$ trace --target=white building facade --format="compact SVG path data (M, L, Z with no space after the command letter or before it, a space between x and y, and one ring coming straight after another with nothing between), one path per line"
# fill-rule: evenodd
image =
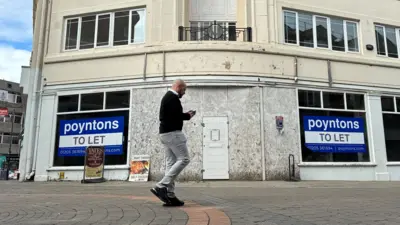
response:
M400 180L400 90L400 20L400 1L386 0L371 2L338 0L321 2L316 0L287 1L277 0L87 0L39 0L36 10L34 40L30 79L30 98L25 126L24 149L21 153L20 161L21 181L34 174L34 181L58 180L62 171L64 180L82 180L84 156L77 148L86 146L90 140L80 138L105 136L106 154L105 178L109 180L127 180L129 175L129 161L135 155L151 155L150 179L157 180L163 175L165 166L163 149L158 136L158 117L160 100L174 79L181 78L188 82L188 90L182 101L184 110L197 109L197 115L184 125L192 161L180 176L180 180L281 180L288 179L290 154L295 158L295 177L306 180ZM114 121L120 125L116 134L101 132ZM86 126L83 132L79 124Z

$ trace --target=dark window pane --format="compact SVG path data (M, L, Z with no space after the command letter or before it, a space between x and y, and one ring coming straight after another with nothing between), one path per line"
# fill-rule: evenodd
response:
M131 32L131 43L139 43L144 42L145 32L145 25L144 23L145 11L141 10L143 11L132 11L132 15Z
M59 96L58 99L58 112L71 112L78 111L78 103L79 95L69 95L65 96Z
M379 26L376 26L375 29L376 38L377 52L380 55L386 55L385 40L384 35L384 31L383 27Z
M19 144L19 140L18 136L13 136L12 139L12 144L17 145Z
M392 58L398 58L398 48L396 36L396 32L395 28L390 27L386 27L386 40L387 44L388 56Z
M364 97L364 95L360 94L346 94L347 108L347 109L354 110L365 110Z
M117 12L115 13L114 28L114 45L118 46L119 45L127 45L128 43L129 23L129 11L124 11L126 12Z
M296 44L297 44L297 40L296 29L297 31L296 24L296 14L291 12L284 12L284 21L285 39L285 43Z
M388 114L383 114L383 119L385 138L387 156L387 160L390 162L396 161L400 161L400 134L399 136L400 128L400 115Z
M79 19L69 19L71 20L67 20L66 37L65 46L65 50L67 50L76 49L77 45L77 41L78 27Z
M299 30L300 46L309 47L314 47L313 27L313 20L312 15L302 13L298 13L299 21Z
M356 23L352 22L346 22L347 34L348 51L355 52L359 52L358 36L357 25Z
M364 112L357 112L335 111L312 110L310 109L300 109L300 116L301 138L302 158L304 162L368 162L370 161L368 141L368 133L366 120ZM358 118L362 118L364 122L364 141L366 149L366 152L352 153L341 153L323 152L319 152L313 151L308 148L305 143L304 120L304 116L322 116L343 117Z
M90 94L82 94L81 97L81 106L80 110L82 111L93 110L98 110L103 109L104 97L104 93L92 93Z
M382 111L393 112L395 111L394 102L394 98L392 97L388 97L382 96L381 99Z
M320 108L321 106L321 96L319 91L315 91L299 90L298 97L299 95L299 106L302 107L315 107Z
M397 112L400 112L400 98L396 98L396 100Z
M98 16L98 20L97 37L97 41L96 45L99 46L107 46L109 43L110 24L110 15L108 14L106 15L102 15Z
M18 124L21 124L22 118L22 116L18 115L16 115L14 119L14 122Z
M317 41L317 47L322 48L329 48L328 39L328 31L327 18L317 17L316 18L316 23Z
M81 33L80 44L80 49L86 49L93 48L94 46L94 36L95 32L96 16L85 16L87 17L82 17Z
M130 99L130 91L120 91L118 92L107 92L106 95L106 109L127 108L129 108L130 104L129 105Z
M344 109L345 108L344 101L344 94L342 93L327 92L323 92L323 103L324 108L340 109Z
M22 99L21 96L18 95L16 98L16 103L22 103Z
M344 31L343 20L337 19L331 19L331 31L332 45L332 49L336 51L345 51L345 42Z
M83 166L84 162L84 156L63 156L59 155L60 131L60 120L65 120L94 119L108 117L114 117L123 116L124 118L123 143L122 141L122 154L106 154L105 159L105 165L125 165L127 162L127 145L129 125L129 111L126 110L122 111L102 112L90 113L68 114L62 115L58 115L57 118L56 137L54 149L54 166Z

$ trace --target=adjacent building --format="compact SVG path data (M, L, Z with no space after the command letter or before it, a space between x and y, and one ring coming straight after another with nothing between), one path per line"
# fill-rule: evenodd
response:
M6 162L9 161L11 166L9 168L11 172L18 170L19 157L20 153L20 142L23 125L24 116L26 99L26 95L23 96L22 89L18 83L13 82L4 80L0 80L0 169L5 171L7 166ZM4 180L4 177L0 178Z
M30 179L34 175L35 181L45 181L57 179L82 180L84 158L83 149L89 145L106 145L105 178L111 180L126 180L129 175L129 161L135 155L151 155L150 179L158 179L164 172L164 153L158 137L158 113L160 100L174 79L179 78L186 80L189 86L187 94L182 100L185 110L196 109L198 114L184 126L192 161L179 179L186 180L280 180L289 178L289 156L294 158L295 176L303 180L400 180L400 61L399 57L400 35L400 2L395 0L369 1L331 1L305 0L290 1L274 0L100 0L39 0L35 8L35 16L33 54L30 70L31 87L25 126L24 150L21 156L21 180Z

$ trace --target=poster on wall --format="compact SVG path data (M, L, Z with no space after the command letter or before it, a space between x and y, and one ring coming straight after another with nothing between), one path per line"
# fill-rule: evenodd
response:
M91 146L86 149L85 153L84 170L84 174L83 178L82 183L93 183L104 182L104 173L105 155L105 151L103 146Z
M88 119L66 120L60 120L59 133L59 139L58 156L64 157L79 156L85 156L85 149L89 146L104 146L105 155L123 155L123 148L124 116L119 116L117 117L93 118Z
M366 147L364 135L365 127L363 118L344 117L322 116L303 116L305 143L307 148L314 152L337 153L366 153Z
M148 181L150 166L150 156L148 155L134 155L131 161L130 162L130 172L129 181L138 182L146 182Z

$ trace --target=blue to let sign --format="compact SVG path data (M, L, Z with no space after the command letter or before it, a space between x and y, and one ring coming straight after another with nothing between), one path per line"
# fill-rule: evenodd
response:
M123 141L124 121L124 117L120 116L116 117L98 118L72 120L61 120L59 130L59 139L58 156L85 156L85 149L89 146L104 146L106 155L119 155L123 154Z
M342 153L349 153L366 152L366 147L364 135L365 127L363 118L320 116L304 116L303 120L304 124L305 143L306 147L312 151L317 152Z

